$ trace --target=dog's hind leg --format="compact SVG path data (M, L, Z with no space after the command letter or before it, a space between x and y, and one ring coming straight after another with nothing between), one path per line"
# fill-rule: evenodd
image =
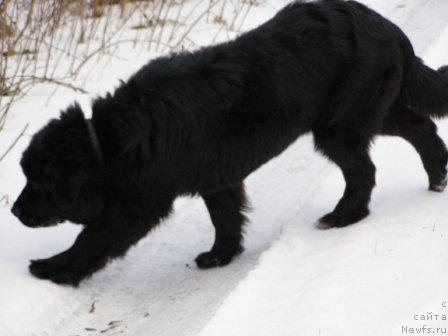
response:
M208 252L201 253L195 260L199 268L204 269L225 265L231 262L232 259L243 251L242 242L243 238L242 233L242 228L246 220L244 213L247 203L243 182L233 187L209 194L201 194L204 200L215 228L215 241L212 249Z
M324 154L341 168L346 183L346 187L343 196L338 203L333 212L322 217L316 224L317 228L324 229L335 227L343 227L361 220L369 214L368 205L375 182L375 167L368 154L368 141L361 139L352 133L351 135L347 129L342 132L330 137L322 136L315 132L314 133L316 148Z
M447 184L446 176L447 172L446 167L448 159L448 152L442 139L437 134L437 128L433 121L428 117L423 115L418 114L405 107L400 107L392 110L385 120L384 124L383 133L387 135L399 136L408 141L416 149L420 156L428 176L430 190L440 192L444 190Z

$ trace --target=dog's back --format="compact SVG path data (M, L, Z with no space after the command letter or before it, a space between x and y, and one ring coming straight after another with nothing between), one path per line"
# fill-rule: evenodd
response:
M374 134L381 133L383 121L387 112L400 96L404 66L415 57L411 44L399 28L366 7L355 2L332 1L313 3L293 3L280 12L270 21L224 46L212 47L204 52L213 54L225 50L230 68L238 69L237 76L243 85L230 94L237 94L238 99L231 109L221 114L218 127L211 127L213 131L222 129L229 134L221 138L219 145L236 154L223 165L218 175L225 176L228 171L238 171L235 181L241 179L268 160L277 155L302 134L313 131L316 138L336 138L340 133L362 143L366 148ZM214 142L205 153L222 153L224 149L217 151ZM217 155L214 162L223 161ZM338 135L333 134L336 128Z
M179 168L172 173L176 177L187 170L194 179L177 180L175 184L186 191L212 189L241 180L265 162L277 155L302 134L312 131L316 139L317 146L331 138L337 142L358 142L366 149L374 135L382 133L385 118L394 105L405 105L409 100L411 72L415 70L417 60L409 40L397 26L362 4L352 1L329 0L310 3L295 2L286 7L268 22L230 42L202 49L192 53L183 53L155 60L144 67L116 91L115 96L98 100L94 106L94 120L129 119L118 105L126 105L125 110L131 110L130 105L137 105L127 123L126 144L122 144L123 152L133 148L128 139L135 144L148 140L159 153L152 152L151 163L160 158ZM181 142L185 150L175 150ZM172 121L160 127L167 119ZM181 123L182 127L172 127Z

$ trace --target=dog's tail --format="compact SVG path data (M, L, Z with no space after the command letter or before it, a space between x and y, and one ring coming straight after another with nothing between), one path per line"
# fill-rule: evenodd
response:
M448 66L441 67L436 71L424 65L420 59L416 58L405 77L403 91L402 91L405 104L411 108L416 112L434 117L443 117L448 115Z

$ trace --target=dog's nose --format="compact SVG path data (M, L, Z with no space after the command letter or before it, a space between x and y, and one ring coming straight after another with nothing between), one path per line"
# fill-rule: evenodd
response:
M21 213L20 209L15 205L14 205L11 210L12 213L17 217L19 217Z

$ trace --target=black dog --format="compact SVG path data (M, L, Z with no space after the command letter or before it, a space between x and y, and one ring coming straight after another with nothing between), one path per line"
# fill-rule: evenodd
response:
M375 168L369 157L369 145L376 134L399 135L412 144L419 153L429 177L430 190L442 191L446 184L447 151L429 116L441 117L448 113L448 81L442 74L428 68L416 57L409 41L399 28L360 3L331 0L312 3L293 3L282 10L271 20L231 42L188 53L177 54L151 61L113 93L94 101L92 120L85 120L78 105L73 106L35 135L21 162L28 183L11 211L25 224L32 227L45 226L65 220L84 224L85 228L70 249L49 259L32 261L29 269L36 277L74 285L106 264L108 260L122 255L165 217L169 215L174 199L181 194L200 195L204 199L216 231L216 239L211 251L199 255L196 260L200 269L226 265L242 251L242 229L246 204L243 181L250 173L279 154L302 134L312 131L317 149L342 168L347 188L334 211L324 216L318 223L320 228L342 227L360 220L368 214L368 204L375 181Z

